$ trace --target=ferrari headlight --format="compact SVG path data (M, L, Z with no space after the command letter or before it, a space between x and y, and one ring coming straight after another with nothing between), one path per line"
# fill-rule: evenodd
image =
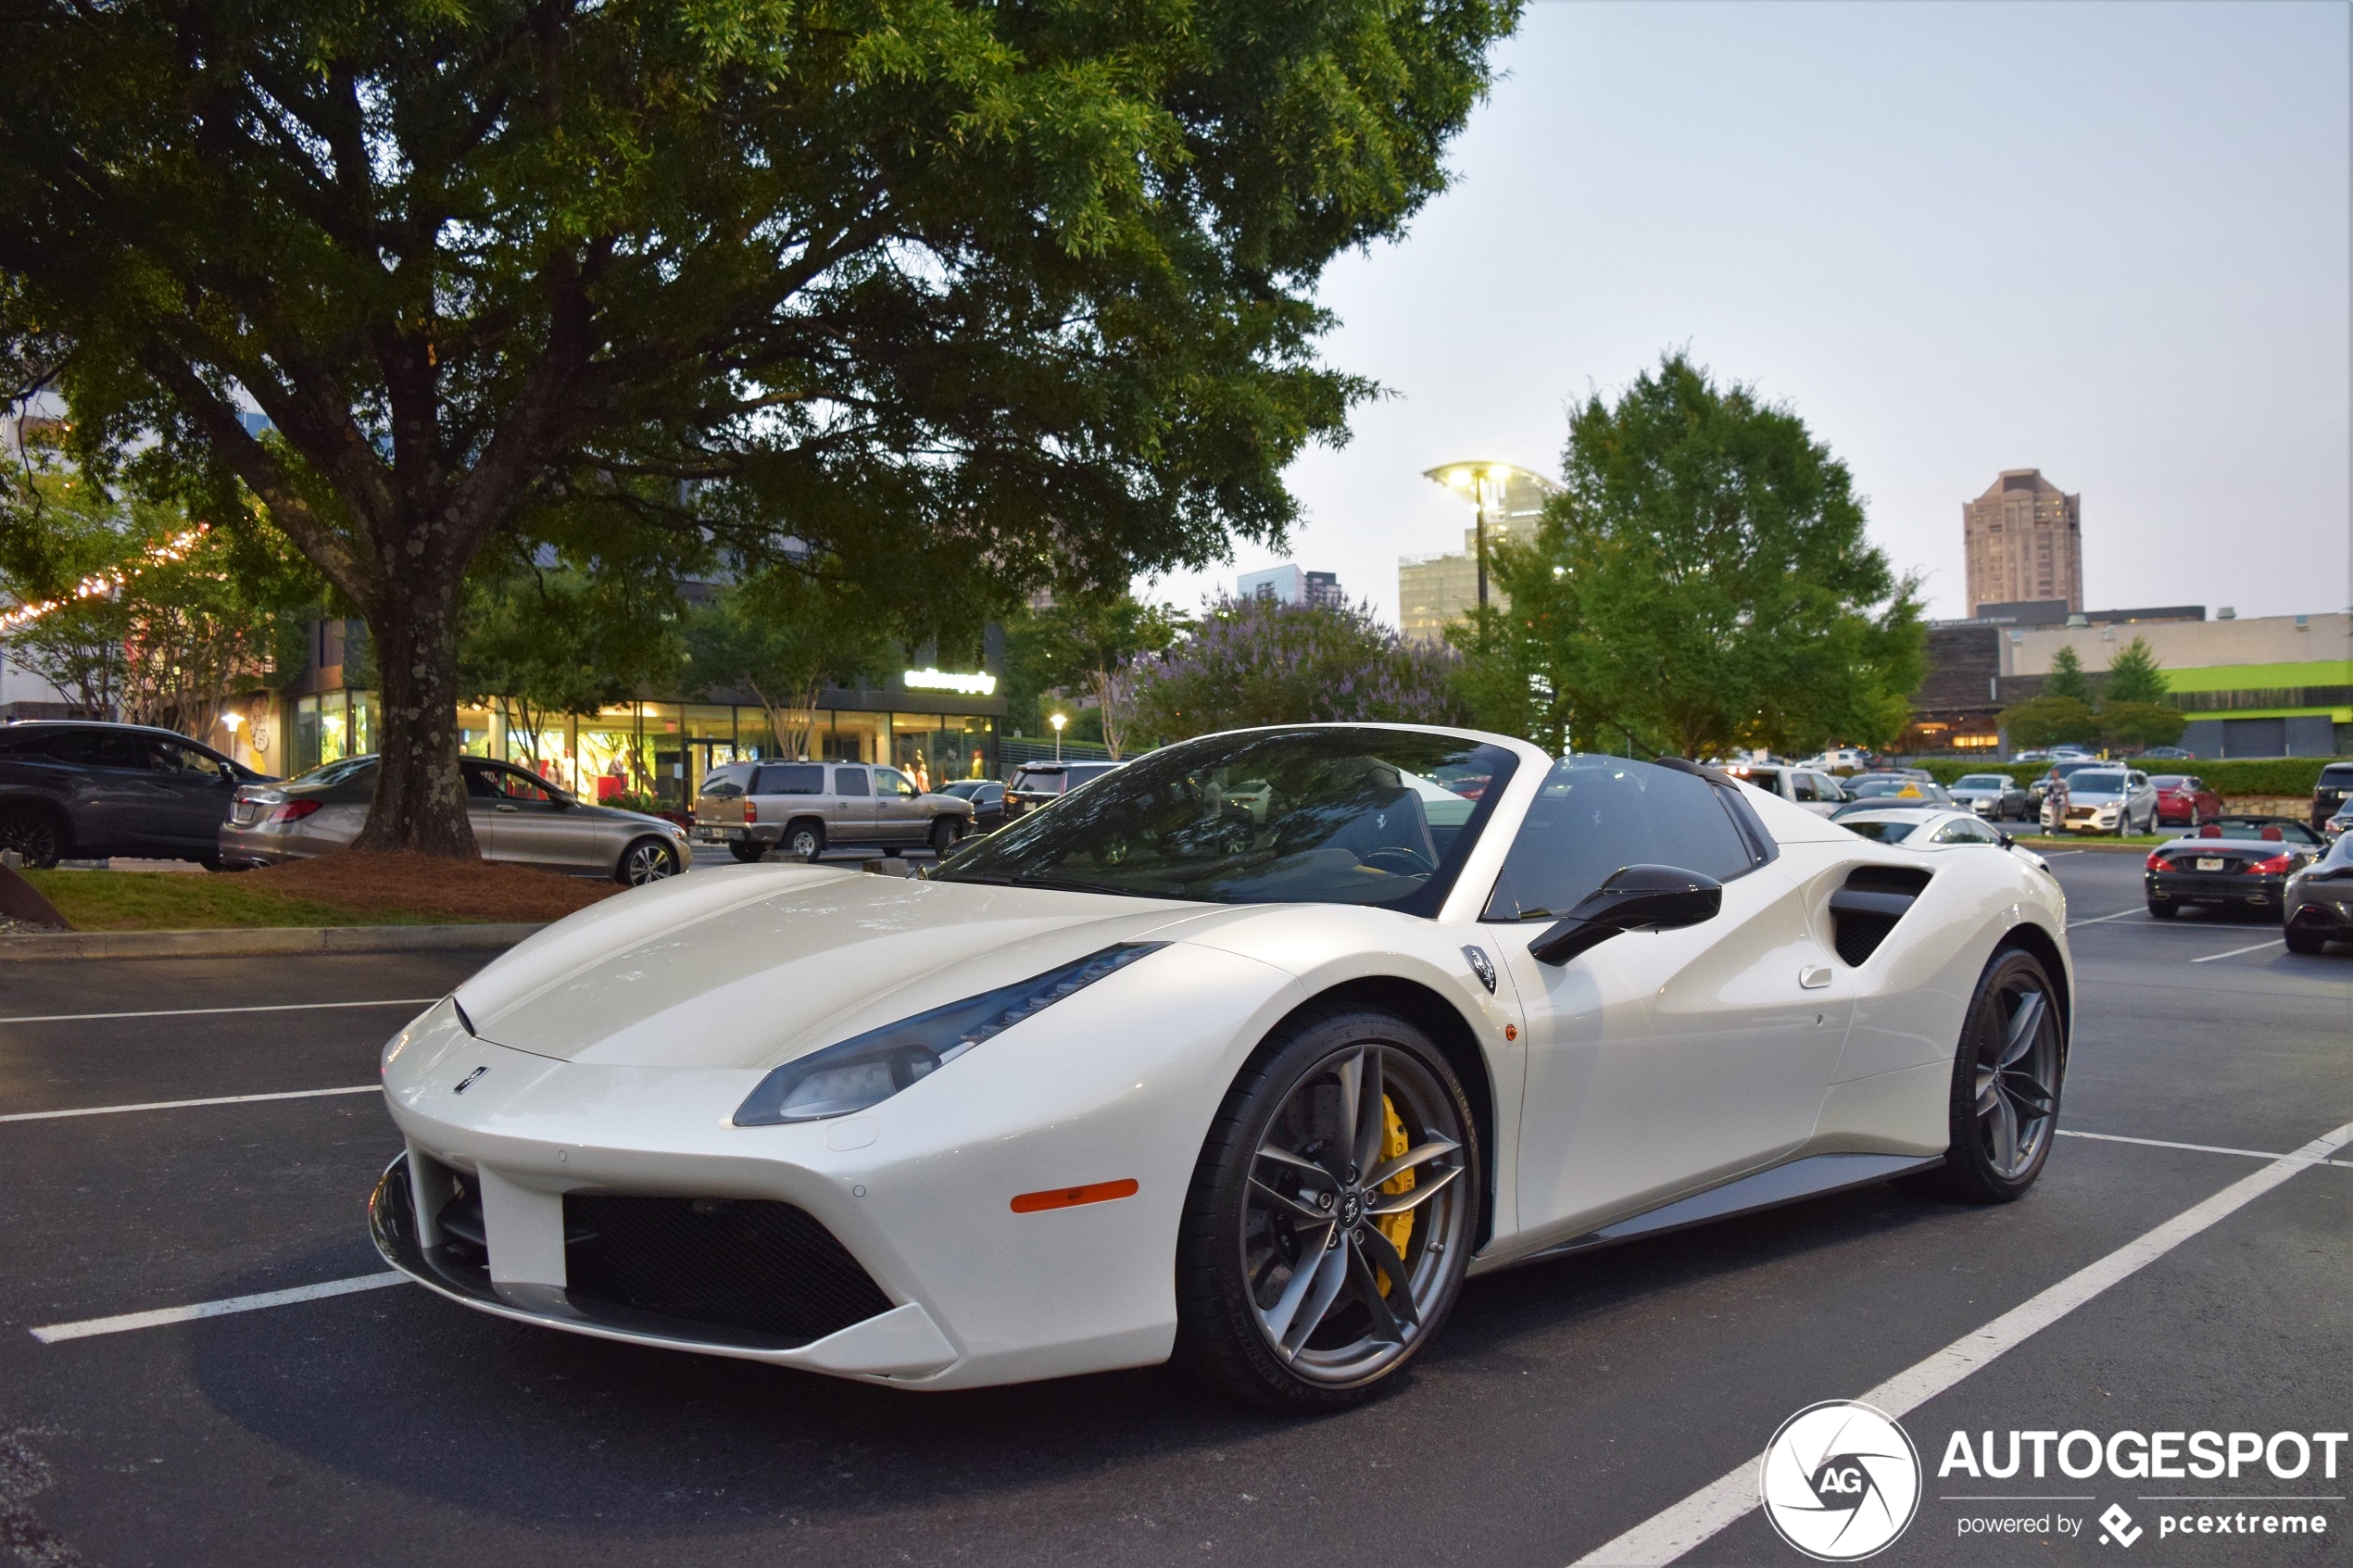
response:
M1145 943L1117 945L1027 980L939 1007L830 1046L774 1069L747 1098L732 1119L737 1126L770 1125L847 1115L879 1103L987 1039L1167 944Z

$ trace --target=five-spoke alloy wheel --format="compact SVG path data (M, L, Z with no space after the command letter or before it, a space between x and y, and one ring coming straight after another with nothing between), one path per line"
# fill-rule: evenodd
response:
M1478 1131L1461 1084L1441 1052L1412 1023L1383 1011L1348 1010L1300 1019L1268 1040L1237 1081L1205 1146L1190 1193L1179 1250L1180 1353L1215 1383L1255 1401L1292 1410L1333 1409L1355 1402L1408 1361L1437 1331L1456 1297L1478 1231Z
M1996 953L1978 984L1957 1055L1951 1110L1951 1140L1940 1185L1954 1196L1979 1201L2008 1201L2023 1195L2041 1173L2056 1128L2066 1060L2066 1033L2058 989L2040 960L2021 948L2005 948Z
M659 840L648 837L633 841L625 850L616 870L616 879L626 885L636 886L669 878L679 873L683 868L680 855L674 847Z

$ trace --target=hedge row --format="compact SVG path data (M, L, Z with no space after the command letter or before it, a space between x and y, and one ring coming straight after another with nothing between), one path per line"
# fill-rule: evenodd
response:
M2127 763L2152 773L2185 772L2203 779L2208 787L2226 797L2283 797L2309 796L2315 788L2320 770L2333 759L2266 759L2183 761L2164 760ZM1919 763L1941 783L1949 785L1966 773L2004 772L2024 784L2046 772L2049 763L2014 763L1975 762L1937 759Z

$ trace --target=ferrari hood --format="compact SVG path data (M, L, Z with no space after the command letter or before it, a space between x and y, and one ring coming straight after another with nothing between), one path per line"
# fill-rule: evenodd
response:
M927 882L826 868L749 866L667 880L593 906L534 936L467 981L455 995L477 1035L505 1047L551 1058L612 1066L767 1068L858 1031L1046 971L1114 943L1133 940L1210 911L1209 906L1051 890Z

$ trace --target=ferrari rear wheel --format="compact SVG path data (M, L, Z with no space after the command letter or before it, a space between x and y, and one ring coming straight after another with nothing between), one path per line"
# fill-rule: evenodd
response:
M1251 1401L1301 1413L1356 1404L1411 1361L1439 1330L1459 1292L1478 1231L1478 1130L1461 1083L1434 1044L1409 1022L1382 1010L1352 1009L1310 1014L1270 1037L1240 1073L1209 1135L1189 1192L1178 1251L1179 1357L1215 1386Z
M1950 1110L1951 1142L1937 1184L1950 1196L1978 1202L2007 1202L2023 1196L2040 1174L2053 1140L2064 1073L2066 1045L2057 990L2040 960L2021 948L2006 948L1996 952L1978 984L1957 1054Z

